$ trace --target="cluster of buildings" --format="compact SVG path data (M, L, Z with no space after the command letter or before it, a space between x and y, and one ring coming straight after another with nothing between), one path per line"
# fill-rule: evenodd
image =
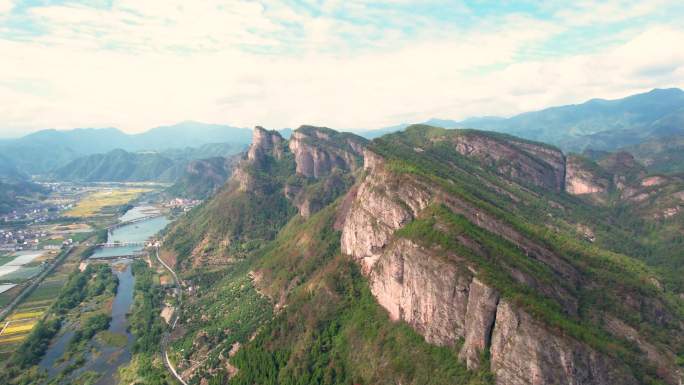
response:
M174 209L180 209L186 212L203 202L200 200L189 199L179 198L174 198L163 204L163 206L167 208Z
M21 230L14 230L0 229L0 250L5 251L36 250L36 249L53 250L58 250L65 246L73 244L73 239L67 239L57 244L52 243L41 245L41 242L48 240L50 235L44 232L33 231L29 229Z
M45 238L48 234L35 232L28 230L15 230L13 231L0 229L0 250L24 250L37 248L41 238Z

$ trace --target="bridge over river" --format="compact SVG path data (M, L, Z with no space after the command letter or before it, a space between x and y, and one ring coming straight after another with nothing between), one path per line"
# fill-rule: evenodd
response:
M143 247L147 246L148 242L106 242L108 243L104 243L96 244L95 246L103 248L127 247Z
M159 213L160 214L149 215L125 221L122 221L112 225L107 228L108 232L110 232L110 233L114 230L121 227L133 224L146 221L152 219L163 216L163 214Z

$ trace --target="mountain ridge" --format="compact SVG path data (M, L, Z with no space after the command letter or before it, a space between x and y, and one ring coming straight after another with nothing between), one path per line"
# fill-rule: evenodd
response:
M189 380L198 381L228 365L235 365L238 374L225 374L239 384L264 383L266 373L277 373L282 382L319 375L305 365L328 368L322 384L345 378L360 383L424 383L427 377L414 364L445 371L444 362L424 351L425 342L449 359L452 376L443 376L444 383L513 385L533 383L636 384L676 383L681 376L676 361L684 336L681 329L682 303L674 293L682 288L680 278L661 284L660 262L634 252L650 247L638 236L633 238L624 223L613 221L613 210L565 193L567 157L555 147L498 133L443 129L419 124L369 142L360 141L358 151L335 140L328 130L295 131L289 143L274 131L256 128L252 145L226 186L207 202L191 212L167 233L164 256L198 285L197 297L190 299L188 332L175 343L178 350L204 341L227 351L238 345L236 358L210 364L201 349L177 357ZM192 315L200 308L220 308L220 292L247 279L270 302L276 317L250 321L256 336L251 340L220 334L204 337L203 330L234 328L209 314L206 321ZM298 203L321 194L309 194L339 176L352 182L335 183L327 200L307 211ZM405 360L403 354L391 348L401 338L411 338L419 348L412 362L394 366L394 360ZM363 167L351 156L344 164L333 161L339 148L363 153ZM350 346L370 364L385 367L380 378L350 354ZM228 278L212 286L199 278L215 273ZM366 323L389 333L385 336L363 334ZM191 370L190 361L205 361L200 370ZM307 146L293 143L304 134ZM315 158L325 172L316 173ZM621 157L606 167L618 167ZM396 334L405 324L411 330ZM389 356L364 354L375 351ZM327 346L326 355L317 348Z
M444 119L430 119L425 123L447 128L469 128L502 132L529 139L557 145L568 151L580 152L588 148L596 150L615 150L621 147L638 144L649 139L676 134L684 134L684 91L678 88L656 89L616 99L591 99L582 103L548 107L540 110L524 112L507 118L499 117L474 117L459 121ZM386 133L403 130L409 124L403 124L362 133L372 139Z
M157 127L140 134L127 134L115 128L88 128L69 130L57 130L51 129L39 131L16 139L7 139L0 141L0 150L22 171L31 174L46 174L80 157L89 155L105 153L118 148L128 151L154 150L161 151L176 148L197 147L211 143L230 142L239 148L248 146L252 133L247 129L188 121L174 125Z

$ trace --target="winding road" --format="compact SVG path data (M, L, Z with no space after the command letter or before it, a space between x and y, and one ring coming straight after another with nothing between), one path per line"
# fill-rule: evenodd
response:
M172 274L176 286L177 304L173 312L173 320L171 323L171 331L175 328L179 317L178 316L179 309L182 303L182 290L180 286L180 281L175 271L160 258L159 253L159 246L155 246L155 253L157 260ZM170 332L166 332L162 339L161 348L165 365L177 380L184 385L188 385L177 372L175 368L169 359L168 354L168 343Z

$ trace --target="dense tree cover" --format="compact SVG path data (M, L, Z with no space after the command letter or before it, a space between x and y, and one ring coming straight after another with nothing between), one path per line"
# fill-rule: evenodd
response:
M457 358L458 346L453 348L432 346L407 325L390 322L386 313L377 303L355 264L337 253L333 258L324 263L291 295L288 307L264 328L255 339L242 348L231 361L239 370L230 384L358 384L362 383L385 384L491 384L493 379L486 369L478 373L469 372ZM313 291L306 289L312 285L317 288Z
M2 175L0 175L0 214L8 213L17 208L29 203L37 198L42 198L47 191L39 185L26 180L12 181L9 182L2 180Z
M160 342L165 328L163 321L159 315L164 299L164 292L160 285L155 283L153 272L144 261L136 260L132 266L132 271L135 277L135 293L136 297L132 313L128 317L131 333L136 337L133 347L133 351L137 353L140 352L151 353L159 350Z
M258 167L254 165L244 165L240 166L252 177L252 191L248 192L241 190L236 182L229 183L220 190L213 199L201 205L182 218L169 232L166 237L166 247L174 252L178 257L178 263L182 265L185 259L191 255L194 247L203 242L205 246L201 252L207 255L218 254L228 250L223 250L227 239L230 249L230 253L238 256L250 251L256 243L273 239L281 227L295 214L296 210L282 192L276 193L294 173L295 164L291 153L287 152L282 159L276 159L270 156L265 157Z
M99 295L105 292L115 295L118 284L118 278L112 272L110 266L105 264L99 265L90 264L83 272L77 271L70 275L58 298L52 308L56 314L63 315L87 298Z

